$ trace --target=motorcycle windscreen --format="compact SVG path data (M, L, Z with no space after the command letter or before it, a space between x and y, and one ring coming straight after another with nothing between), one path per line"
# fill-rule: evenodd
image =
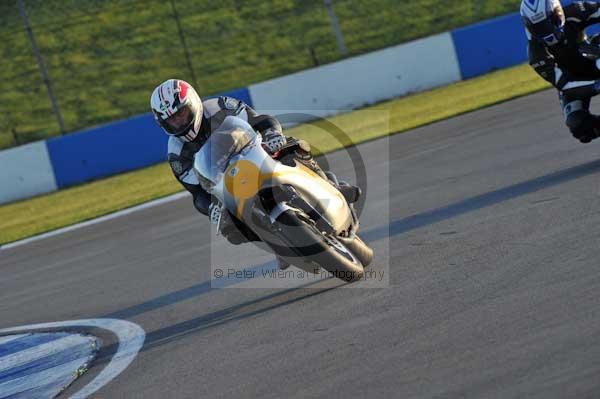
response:
M194 167L197 173L204 178L216 184L227 167L229 161L251 142L256 138L256 133L248 123L241 119L233 116L228 116L217 130L212 133L195 156Z

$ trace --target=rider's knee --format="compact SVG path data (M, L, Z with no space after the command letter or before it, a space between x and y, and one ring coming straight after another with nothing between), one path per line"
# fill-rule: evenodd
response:
M299 141L298 139L298 145L299 149L307 153L311 153L311 147L309 143L305 140L300 139Z
M312 157L310 144L306 141L301 139L294 139L295 145L295 152L300 158L304 159L308 159Z

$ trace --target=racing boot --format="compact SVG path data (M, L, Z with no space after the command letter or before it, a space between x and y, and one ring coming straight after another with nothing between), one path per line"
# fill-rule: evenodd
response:
M259 237L249 228L242 222L225 209L219 206L219 211L214 210L214 207L211 206L211 211L209 216L212 223L218 226L220 232L232 245L238 245L253 241L254 242L261 241Z
M587 135L581 136L578 138L581 143L586 144L590 143L591 142L595 139L599 137L598 132L594 132L593 134L589 134Z
M577 138L581 141L580 142L585 144L589 143L599 137L600 137L600 116L592 115L593 119L593 129L586 134L579 137Z

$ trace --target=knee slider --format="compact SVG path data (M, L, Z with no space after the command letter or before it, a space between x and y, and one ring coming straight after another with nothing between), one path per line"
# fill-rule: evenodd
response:
M207 193L207 195L194 195L193 200L194 207L201 213L208 216L210 203L211 203L210 197Z
M567 116L566 123L574 137L580 138L589 134L594 130L594 119L588 112L582 111L575 111Z

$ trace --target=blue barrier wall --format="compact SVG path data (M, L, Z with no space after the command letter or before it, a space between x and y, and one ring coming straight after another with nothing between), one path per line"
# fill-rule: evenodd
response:
M527 61L527 41L522 23L519 14L515 13L503 17L458 29L452 32L453 37L463 79L471 78L491 71L516 65Z
M130 119L48 140L47 144L48 152L58 188L62 188L72 185L152 165L166 159L167 138L153 121L151 114L145 114ZM498 18L455 30L449 36L449 53L438 61L442 64L450 62L459 65L461 78L467 79L499 69L527 62L526 37L518 12ZM264 84L253 85L254 94L247 87L221 94L237 98L252 106L263 108L266 99L273 100L274 88L288 96L287 78L279 78L271 82L283 82L284 87L278 86L261 91L256 89ZM298 93L307 96L307 87L324 78L327 84L333 79L325 73L333 66L327 65L301 73L311 82L298 82ZM326 101L325 96L333 95L339 97L338 90L334 88L321 93L313 100ZM398 63L397 71L401 71L405 64L398 65L406 60L402 59L397 62L386 62L391 68ZM344 68L355 59L340 61L340 68ZM389 87L385 86L385 90L371 95L375 97L386 96L385 91ZM415 78L413 84L419 86L424 82L421 78ZM396 89L399 83L391 78L389 85ZM368 100L357 98L355 104ZM424 39L411 44L430 42ZM591 29L589 33L599 32L599 29ZM563 5L571 2L564 0ZM22 198L28 196L23 192ZM388 54L385 50L380 54Z
M47 143L49 155L53 166L57 187L62 188L88 181L152 165L166 160L167 137L157 125L153 119L152 115L148 113L140 116L56 138L49 139ZM248 89L244 88L220 94L237 98L251 105L252 101Z
M166 153L167 137L157 125L150 113L123 121L56 138L49 139L47 143L49 155L53 166L57 185L61 188L87 181L155 164L166 159Z

